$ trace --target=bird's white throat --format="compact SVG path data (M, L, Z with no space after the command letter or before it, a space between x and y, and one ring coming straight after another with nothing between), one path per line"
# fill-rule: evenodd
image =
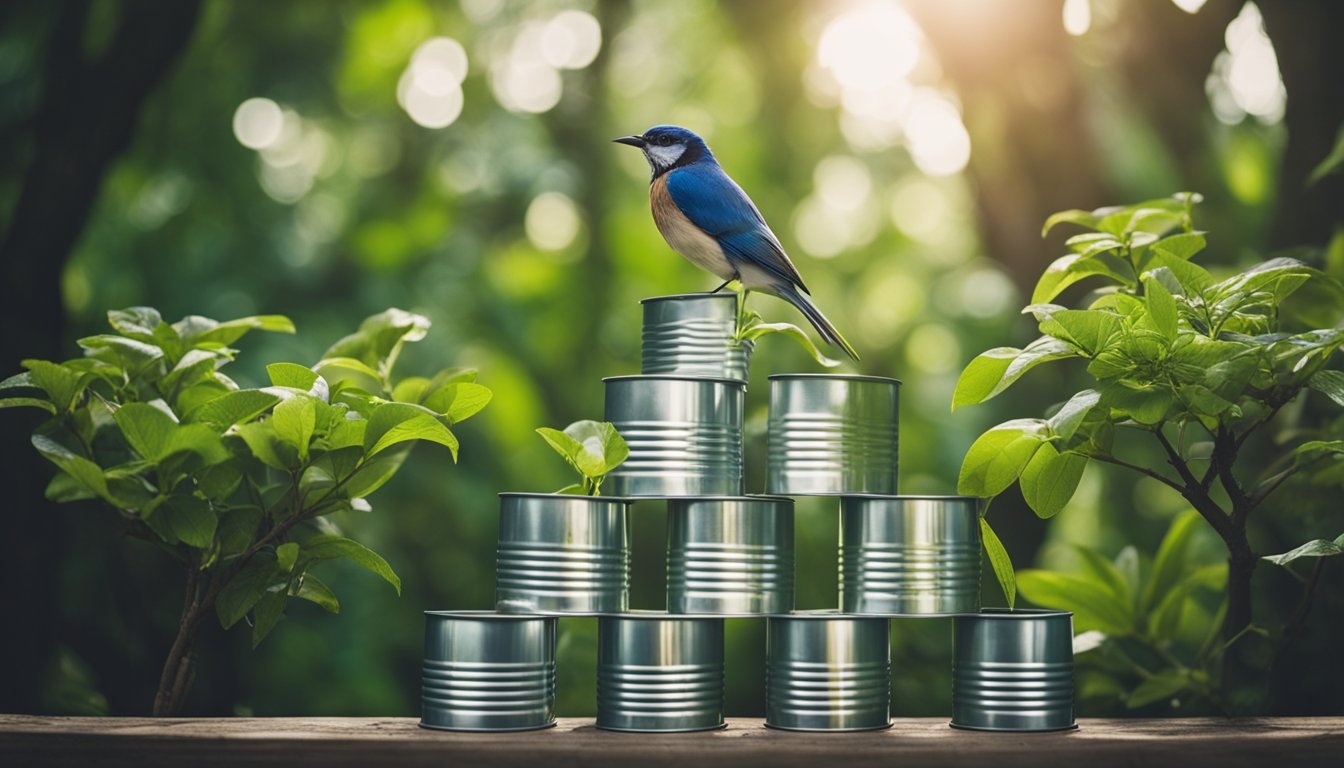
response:
M686 150L686 145L679 143L666 146L652 144L645 146L646 157L655 173L671 166L679 159Z

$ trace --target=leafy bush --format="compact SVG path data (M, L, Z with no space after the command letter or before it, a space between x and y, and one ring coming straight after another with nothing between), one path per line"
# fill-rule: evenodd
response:
M536 430L556 452L560 454L580 475L580 482L565 487L556 493L599 496L602 482L606 475L625 461L629 454L628 444L611 423L585 420L572 423L562 431L549 428L540 428Z
M977 356L962 373L953 397L953 409L993 398L1038 365L1060 360L1081 359L1095 383L1060 405L1048 419L1020 418L992 427L970 446L959 476L959 492L993 497L1017 482L1027 503L1043 519L1060 513L1074 493L1086 466L1095 461L1122 466L1163 484L1180 494L1218 535L1228 552L1225 607L1220 629L1224 648L1265 630L1251 626L1251 577L1258 560L1246 536L1248 517L1286 480L1308 469L1339 480L1344 440L1302 439L1254 481L1238 474L1237 458L1245 444L1291 402L1310 389L1344 406L1344 372L1326 368L1331 356L1344 342L1344 328L1339 327L1344 291L1335 280L1293 258L1275 258L1220 281L1190 260L1206 246L1205 234L1193 228L1192 208L1200 197L1185 193L1129 206L1057 213L1046 221L1043 234L1066 222L1089 230L1066 241L1070 253L1054 261L1039 280L1026 312L1036 317L1042 335L1023 348L999 347ZM1115 434L1120 428L1142 433L1163 449L1167 469L1145 467L1115 454ZM1016 590L1011 561L985 523L987 550L1011 606ZM1075 282L1095 278L1106 281L1081 310L1050 303ZM1340 547L1324 540L1307 545L1303 555L1335 555ZM1295 305L1286 299L1308 289L1312 299ZM1288 553L1266 559L1281 565L1295 557ZM1065 591L1041 602L1068 603ZM1316 579L1310 578L1303 599L1309 604ZM1225 673L1232 654L1222 654Z
M237 357L231 345L253 330L294 333L292 322L281 316L248 317L221 323L195 315L167 324L153 308L139 307L108 313L113 332L79 340L85 356L63 362L25 360L26 371L0 383L0 407L34 406L52 415L32 436L33 446L60 469L45 493L56 502L97 499L118 511L130 534L153 543L184 566L186 593L179 632L163 670L154 713L178 712L192 676L192 637L211 611L227 629L251 613L253 647L263 640L283 617L287 600L300 597L334 613L340 609L336 595L309 570L322 562L344 558L381 576L400 592L400 579L381 556L340 532L329 516L337 511L371 511L366 498L393 477L417 440L444 444L455 461L459 443L450 428L484 408L492 395L469 370L444 370L432 378L410 377L393 382L392 369L404 344L424 337L430 325L425 317L393 309L366 319L355 333L336 342L313 368L284 362L267 365L270 386L244 389L219 370Z

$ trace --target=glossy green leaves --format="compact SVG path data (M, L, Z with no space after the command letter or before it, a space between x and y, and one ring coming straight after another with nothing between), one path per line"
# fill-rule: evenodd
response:
M629 455L628 445L611 423L587 420L572 423L562 431L549 428L537 428L537 433L581 475L580 482L562 489L559 493L599 495L602 481L609 472L619 466Z

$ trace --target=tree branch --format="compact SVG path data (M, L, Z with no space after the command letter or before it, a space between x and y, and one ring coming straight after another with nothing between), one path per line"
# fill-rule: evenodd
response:
M1158 481L1180 492L1184 490L1182 486L1168 477L1156 471L1118 458L1110 455L1090 454L1089 458L1129 469Z

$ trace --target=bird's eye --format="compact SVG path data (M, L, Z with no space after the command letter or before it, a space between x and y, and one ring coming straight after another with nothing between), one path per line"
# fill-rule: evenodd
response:
M672 142L671 136L663 135L658 138L657 143L661 146L669 146Z

